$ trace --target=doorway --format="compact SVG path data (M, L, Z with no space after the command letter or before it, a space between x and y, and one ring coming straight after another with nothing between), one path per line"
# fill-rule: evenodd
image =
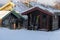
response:
M41 19L41 29L46 29L47 27L47 15L45 14L41 14L42 18Z
M58 26L60 29L60 16L58 16Z

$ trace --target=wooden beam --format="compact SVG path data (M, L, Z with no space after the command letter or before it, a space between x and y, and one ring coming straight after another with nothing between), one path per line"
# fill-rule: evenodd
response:
M40 14L40 30L42 27L42 14Z
M28 26L30 26L30 20L31 22L30 18L30 15L28 15Z
M37 19L38 26L37 24L39 30L40 28L40 15L38 15L38 21Z

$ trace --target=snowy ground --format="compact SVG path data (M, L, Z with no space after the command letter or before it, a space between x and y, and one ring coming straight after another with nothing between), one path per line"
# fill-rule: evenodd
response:
M5 28L0 28L0 40L60 40L60 30L52 31L48 32L44 31L32 31L31 29L31 31L24 29L16 30L12 30Z

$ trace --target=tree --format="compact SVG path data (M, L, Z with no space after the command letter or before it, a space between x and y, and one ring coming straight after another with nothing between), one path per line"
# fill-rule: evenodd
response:
M60 9L60 2L56 1L54 7L54 8L59 9Z

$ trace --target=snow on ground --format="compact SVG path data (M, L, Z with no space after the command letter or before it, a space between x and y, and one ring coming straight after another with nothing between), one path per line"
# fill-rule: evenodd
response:
M23 29L16 30L12 30L5 28L0 28L0 40L60 40L60 30L52 31L48 32L44 31L36 31Z

